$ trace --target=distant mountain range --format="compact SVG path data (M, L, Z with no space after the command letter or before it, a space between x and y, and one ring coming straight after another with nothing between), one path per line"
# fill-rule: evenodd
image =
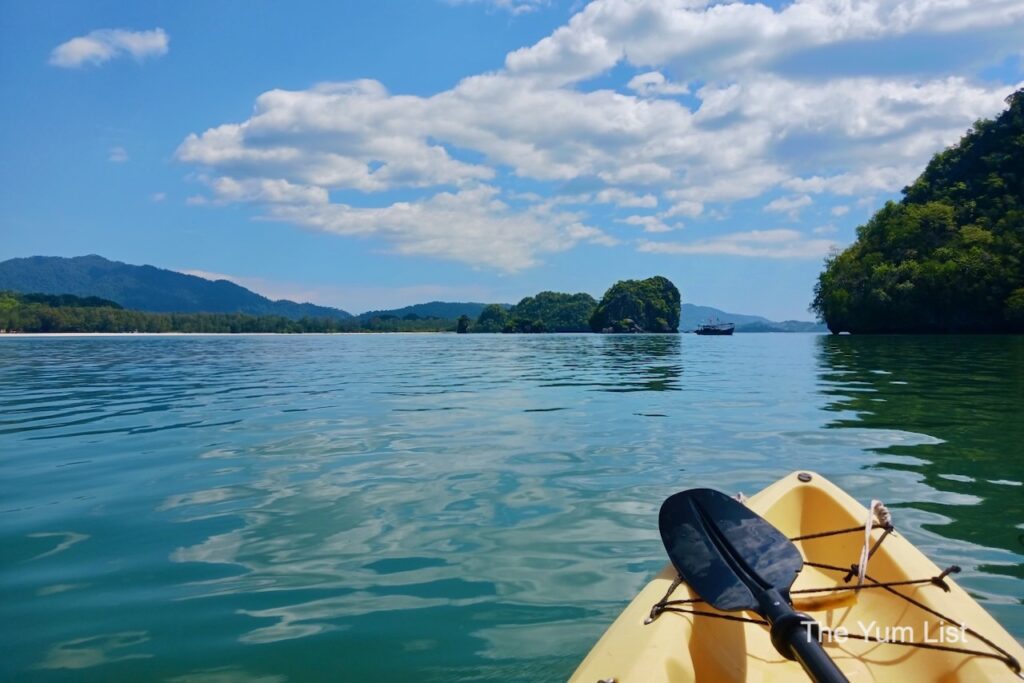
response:
M24 293L69 294L83 297L96 296L116 302L125 308L153 312L177 312L242 313L254 315L277 315L296 320L304 317L346 319L355 317L342 309L284 300L272 300L227 280L212 281L196 276L147 265L139 266L109 260L97 255L70 258L37 256L0 261L0 289ZM775 322L760 316L730 313L712 307L683 303L681 312L680 331L690 331L710 318L735 323L737 332L813 332L826 330L824 325L812 322L792 321ZM435 301L393 309L369 311L355 316L361 321L379 318L421 319L428 318L455 319L464 314L475 320L487 304L474 302L445 302Z
M762 323L758 322L739 325L736 328L736 332L747 333L770 332L823 332L827 331L827 327L822 323L804 321L786 320L788 321Z
M681 307L680 326L680 331L690 331L696 329L699 324L715 319L725 322L731 322L738 326L750 324L773 324L769 320L761 316L730 313L712 307L683 303Z
M730 322L736 324L736 332L822 332L827 330L824 324L815 322L790 320L779 322L769 320L761 316L730 313L711 307L684 303L681 307L680 331L691 331L697 328L700 324L710 320L718 320L722 322Z
M242 313L254 315L276 315L298 320L303 317L345 319L351 318L352 314L340 309L284 300L274 301L226 280L214 281L148 265L140 266L109 260L97 255L70 258L37 256L11 259L0 263L0 289L26 293L69 294L80 296L96 296L114 301L125 308L151 312L214 313Z

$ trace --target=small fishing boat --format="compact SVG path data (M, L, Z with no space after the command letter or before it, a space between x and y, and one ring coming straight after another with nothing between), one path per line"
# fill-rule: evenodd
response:
M732 335L734 331L735 327L734 323L725 323L714 320L699 325L694 332L699 335Z
M769 538L773 532L795 552L796 567L785 568L782 592L790 615L796 609L817 621L819 648L837 669L835 677L812 680L887 681L1018 681L1024 648L949 576L960 568L940 569L898 532L884 507L872 504L872 513L838 487L817 474L802 472L787 476L740 504L717 491L711 491L749 516L742 524L716 521L714 508L707 515L699 505L701 522L684 533L666 526L666 511L674 499L693 493L705 495L708 489L683 492L665 501L659 525L672 562L648 583L607 630L569 680L576 683L659 683L693 681L807 681L810 670L801 655L794 662L775 644L777 620L761 606L745 610L721 610L723 574L779 576L780 548ZM748 556L707 571L709 557L714 568L716 546ZM696 563L697 572L683 582L681 574L695 571L685 563ZM749 543L729 544L747 532Z

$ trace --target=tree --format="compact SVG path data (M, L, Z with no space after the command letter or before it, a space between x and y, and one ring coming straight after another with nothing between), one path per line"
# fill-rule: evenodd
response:
M469 332L470 319L467 315L463 314L458 318L456 332L459 334L463 334Z
M490 304L485 307L479 315L473 330L474 332L491 333L503 332L509 319L509 313L504 307L498 304Z

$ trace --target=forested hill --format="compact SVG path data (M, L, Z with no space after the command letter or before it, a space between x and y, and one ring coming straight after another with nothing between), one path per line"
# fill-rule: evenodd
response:
M829 258L817 284L812 307L833 332L1024 332L1024 89L1007 98L1008 109L994 120L979 120L957 145L935 155L921 176L906 189L900 202L889 202L859 229L855 243L839 254Z
M113 301L127 309L152 312L178 312L237 313L280 316L288 319L317 318L347 319L352 316L344 310L285 300L274 301L226 280L215 281L147 265L137 266L109 260L96 255L75 258L45 257L15 258L0 263L0 290L54 294L70 294L87 297L94 296Z
M476 318L488 304L469 302L449 302L433 301L427 303L411 305L396 309L378 310L368 311L357 316L360 320L369 320L373 318L396 318L409 320L424 319L447 319L454 320L463 315ZM507 309L509 305L500 305Z
M606 331L621 332L640 331L674 333L678 331L681 307L681 295L676 286L665 277L656 276L642 280L620 280L607 290L590 317L589 324L594 332Z

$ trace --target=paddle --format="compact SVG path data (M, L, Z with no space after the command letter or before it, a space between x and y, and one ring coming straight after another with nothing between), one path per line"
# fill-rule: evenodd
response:
M822 683L840 683L848 681L820 646L818 624L809 616L795 611L790 604L789 590L804 565L799 551L780 531L744 505L723 493L709 489L694 489L674 494L663 503L659 517L659 527L664 545L675 568L696 594L713 607L722 611L752 611L764 617L770 624L771 641L780 654L801 664L812 680Z

